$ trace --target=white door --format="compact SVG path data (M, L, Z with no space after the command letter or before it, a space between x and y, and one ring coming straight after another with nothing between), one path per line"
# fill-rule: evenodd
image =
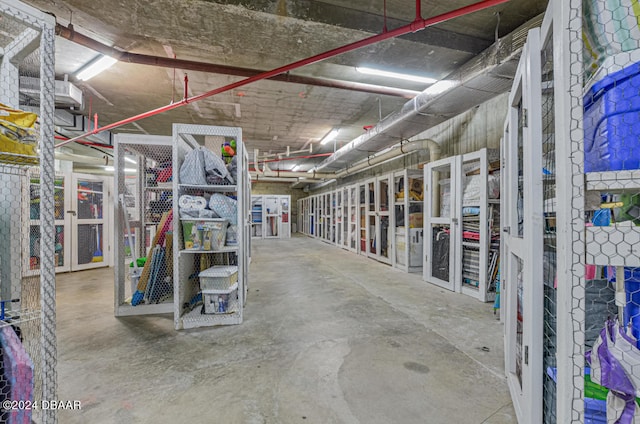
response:
M388 176L378 177L376 181L376 239L375 243L377 256L376 259L382 262L391 264L391 253L393 249L393 245L392 240L393 230L391 226L391 208L393 196L392 188L393 184L392 174Z
M283 195L279 197L279 207L281 228L280 233L280 238L289 238L291 235L291 225L290 218L291 220L290 207L290 195Z
M542 355L543 292L542 281L542 162L542 135L540 114L541 108L540 33L538 28L529 32L528 39L522 54L509 100L509 107L503 143L503 165L505 182L502 203L503 230L502 235L504 250L501 255L504 275L501 290L506 310L505 323L505 364L509 387L519 424L542 423L542 388L543 378Z
M461 197L459 193L459 183L460 155L429 163L425 169L424 180L428 187L425 191L426 195L426 209L424 217L424 245L425 257L423 267L423 280L452 291L460 291L460 279L457 275L460 270L459 262L454 259L461 257L458 253L461 244L457 243L459 231L459 217Z
M54 250L55 254L54 258L55 272L65 272L71 270L71 248L72 244L70 238L71 230L69 214L65 213L69 209L71 197L68 192L71 178L56 174L54 182L54 214L55 232L54 241L55 245ZM24 256L25 263L24 267L28 275L35 275L39 272L40 264L40 236L38 227L40 226L40 181L38 172L30 171L28 175L29 204L26 206L29 214L29 224L26 229L28 232L29 254Z
M93 175L73 174L71 185L72 194L71 207L68 213L71 217L71 224L73 242L72 249L72 261L71 266L72 270L82 270L100 267L108 266L110 258L110 245L109 241L111 232L109 226L110 194L109 178Z
M260 238L264 237L263 230L264 219L263 196L251 196L251 237L256 238Z
M279 196L264 196L264 208L265 224L264 234L266 238L277 238L281 237L281 216Z

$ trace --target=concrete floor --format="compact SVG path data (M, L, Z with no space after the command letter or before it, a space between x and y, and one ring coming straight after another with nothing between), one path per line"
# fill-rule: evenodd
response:
M113 318L113 280L111 268L58 275L58 397L62 400L82 400L82 411L60 411L59 423L363 423L494 424L517 423L503 373L503 329L490 304L482 304L464 295L450 293L421 281L420 275L410 275L371 260L306 237L294 237L289 240L254 240L250 289L243 325L175 332L171 316Z

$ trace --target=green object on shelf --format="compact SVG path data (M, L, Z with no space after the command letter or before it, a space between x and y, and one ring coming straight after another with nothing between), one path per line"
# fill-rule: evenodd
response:
M585 379L584 387L585 393L585 397L593 399L606 400L609 389L606 388L593 382L592 381L589 374L585 374Z
M142 258L137 258L136 262L138 267L144 267L147 258L145 257L140 257ZM133 261L132 261L129 266L133 268L134 266Z

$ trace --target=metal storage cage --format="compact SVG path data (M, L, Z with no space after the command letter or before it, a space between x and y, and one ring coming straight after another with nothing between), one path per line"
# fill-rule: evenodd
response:
M613 3L596 0L552 0L549 5L541 30L530 33L521 65L512 96L511 113L506 124L503 158L509 178L503 185L506 189L504 243L507 252L525 238L528 250L520 261L504 261L502 307L506 309L506 363L514 401L521 422L568 423L635 422L639 413L636 399L640 383L638 338L640 334L639 255L635 248L640 241L640 152L637 126L640 97L638 74L640 58L640 33L637 29L637 11L628 1Z
M459 243L455 243L455 236L459 220L456 212L460 210L461 195L457 197L459 180L458 175L460 156L455 156L428 163L424 170L424 179L427 195L425 201L424 228L424 247L423 280L452 291L460 292L460 281L456 276L457 269L455 259L458 255Z
M114 201L115 213L115 316L147 314L173 313L173 235L163 227L170 228L172 218L168 219L173 208L172 157L172 137L166 136L116 134L115 139L115 179L116 193Z
M251 218L248 207L250 202L249 175L247 171L248 158L242 142L241 128L177 124L173 126L173 210L176 216L173 220L174 250L174 318L176 330L207 326L237 324L242 323L244 306L248 285L249 229ZM183 163L187 160L197 165L201 157L208 161L206 152L219 152L221 143L236 140L236 171L231 173L233 182L219 178L212 180L197 166L193 167L188 165L182 170ZM222 266L235 268L238 282L230 286L216 289L202 288L199 276L202 271ZM185 214L186 201L202 202L218 216L217 218L195 217ZM220 219L225 220L224 226L220 227ZM188 170L196 171L196 175L191 175ZM225 228L224 233L219 233L220 228ZM212 244L206 245L208 237Z
M0 100L3 110L0 123L10 131L20 128L19 138L0 137L0 272L0 339L3 349L12 350L16 359L10 368L19 369L25 378L13 385L9 384L9 367L5 363L4 374L0 378L0 390L4 399L41 401L57 398L56 385L56 362L57 358L56 337L55 260L54 181L54 37L55 19L18 1L0 0ZM29 422L55 423L57 419L55 410L30 410ZM35 165L39 178L38 185L31 185L28 170L29 165ZM39 202L39 207L31 213L31 200ZM0 421L6 418L6 411L0 411ZM23 90L26 83L36 90Z
M393 183L394 189L394 232L395 236L392 260L394 266L408 272L422 272L423 258L423 236L424 232L423 225L424 201L424 176L422 170L405 170L394 173Z
M459 173L461 191L457 194L462 196L460 208L457 212L460 225L456 237L456 242L461 244L461 248L456 250L461 254L457 261L461 266L458 276L462 293L472 296L483 302L494 301L496 294L496 284L498 275L499 257L499 241L500 175L499 170L489 173L489 163L499 163L499 153L495 150L482 149L478 151L462 155Z
M252 229L251 236L254 238L290 238L291 234L291 212L290 207L291 195L251 195L251 207Z

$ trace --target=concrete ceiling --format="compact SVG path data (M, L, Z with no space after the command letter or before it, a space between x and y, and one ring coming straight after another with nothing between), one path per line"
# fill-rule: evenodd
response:
M26 0L33 6L55 15L58 23L66 27L71 22L75 31L123 51L259 70L269 70L380 33L385 23L383 0L318 1L314 0L117 0L106 2L90 0ZM275 153L306 148L314 143L314 153L333 152L333 145L319 146L318 141L333 128L341 129L336 142L338 148L362 134L364 126L376 124L382 118L400 109L407 101L407 96L385 95L310 85L264 80L213 96L163 114L120 127L112 132L169 135L172 123L191 123L242 127L246 148ZM429 86L358 74L353 67L366 65L442 79L455 72L464 64L493 44L496 34L501 38L546 9L547 0L512 0L507 3L439 24L415 33L382 42L292 71L292 75L341 80L422 91ZM87 82L74 81L74 73L98 53L57 36L56 43L56 74L61 79L65 74L84 91L85 99L84 114L98 112L100 125L104 125L163 106L182 98L184 91L184 75L188 75L188 93L192 96L238 81L241 77L119 62L111 68ZM415 18L415 2L411 0L386 0L386 25L389 30L409 23ZM470 4L474 0L422 1L422 17L427 18ZM290 169L296 161L286 161L271 168ZM311 167L317 160L298 161L304 170Z

